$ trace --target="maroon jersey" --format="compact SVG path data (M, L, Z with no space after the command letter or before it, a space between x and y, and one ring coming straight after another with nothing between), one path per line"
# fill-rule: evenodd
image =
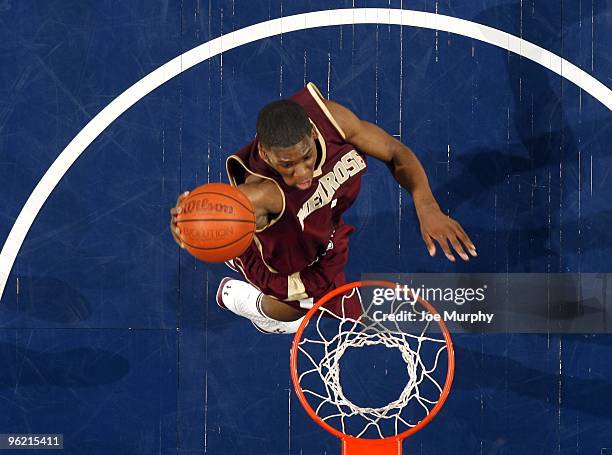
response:
M257 138L227 159L227 171L231 184L236 186L244 182L249 174L273 180L281 190L284 200L284 209L264 227L257 231L254 242L243 256L251 262L257 255L270 272L293 276L300 281L300 273L327 254L327 250L333 248L334 234L348 236L353 229L341 220L342 214L351 206L359 192L361 177L366 168L366 162L364 156L347 143L343 132L324 104L322 96L314 84L310 83L291 98L305 109L318 136L315 142L318 148L312 185L306 190L287 186L280 175L259 156ZM275 295L284 300L304 297L304 289L300 282L296 287L289 281L287 295Z

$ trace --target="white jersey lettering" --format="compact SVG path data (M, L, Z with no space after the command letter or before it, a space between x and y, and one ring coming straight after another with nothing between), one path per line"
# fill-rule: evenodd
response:
M351 150L342 157L334 166L333 170L319 178L317 189L313 194L301 207L297 215L303 231L304 228L304 219L315 211L329 204L334 198L335 192L350 178L366 168L366 163L356 150Z

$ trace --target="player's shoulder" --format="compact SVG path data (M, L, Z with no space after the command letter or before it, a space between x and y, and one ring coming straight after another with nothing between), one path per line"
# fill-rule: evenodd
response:
M272 214L281 213L284 209L284 195L278 184L272 180L253 175L249 175L245 180L245 182L237 187L242 192L243 192L255 207Z
M340 128L344 133L345 138L351 137L361 126L361 120L348 108L336 101L324 99L323 102L331 115Z
M267 180L262 177L253 174L249 174L245 179L245 184L258 184L267 182Z
M277 198L279 190L278 184L271 179L261 177L256 175L252 175L247 176L244 183L241 187L246 187L250 188L258 193L261 197L270 198Z

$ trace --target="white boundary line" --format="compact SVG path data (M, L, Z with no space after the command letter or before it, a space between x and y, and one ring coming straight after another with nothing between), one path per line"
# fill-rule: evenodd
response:
M410 10L371 8L343 9L318 11L280 18L252 25L217 38L196 47L173 59L152 72L123 92L90 121L74 138L56 159L33 190L18 216L0 253L0 294L1 298L17 255L32 224L48 197L71 166L92 142L115 120L143 97L177 75L202 62L221 53L255 41L285 33L319 27L358 24L376 24L410 26L445 31L476 39L513 52L537 63L558 74L590 94L612 111L612 91L592 76L555 54L532 43L500 30L465 20L437 14Z

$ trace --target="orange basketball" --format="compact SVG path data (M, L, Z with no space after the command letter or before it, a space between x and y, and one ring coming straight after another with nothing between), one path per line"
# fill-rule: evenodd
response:
M209 183L201 186L193 190L180 204L181 211L176 216L177 225L180 229L179 236L188 252L198 259L209 262L221 262L237 257L245 251L252 241L255 230L255 214L251 203L241 191L229 185L221 183Z

